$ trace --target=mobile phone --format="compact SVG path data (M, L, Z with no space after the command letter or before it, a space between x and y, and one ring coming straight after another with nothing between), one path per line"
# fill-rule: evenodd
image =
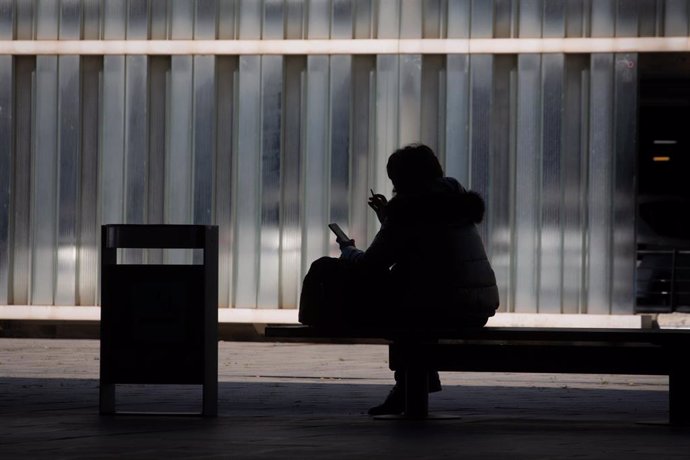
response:
M340 227L338 224L334 223L329 223L331 224L328 224L329 229L334 233L339 240L345 242L345 241L349 241L350 239Z

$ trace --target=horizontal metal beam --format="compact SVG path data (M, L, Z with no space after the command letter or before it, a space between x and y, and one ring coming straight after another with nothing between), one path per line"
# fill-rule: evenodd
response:
M617 53L640 52L690 52L690 37L666 37L620 38L552 38L518 39L372 39L322 40L8 40L0 41L0 55L347 55L406 54L514 54L537 53Z

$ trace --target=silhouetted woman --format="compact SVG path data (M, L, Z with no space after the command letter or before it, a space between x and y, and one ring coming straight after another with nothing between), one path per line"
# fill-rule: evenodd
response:
M300 303L300 322L311 325L348 326L377 326L412 329L483 327L499 306L498 292L494 275L475 225L483 220L485 203L477 193L465 190L454 178L445 177L437 157L427 145L413 144L397 150L389 158L386 171L394 186L394 197L389 201L382 195L373 195L369 200L382 225L366 252L356 248L354 240L338 241L341 249L341 259L322 258L314 262L305 278ZM398 371L395 376L396 384L384 403L371 409L370 415L403 413L404 407L404 375ZM440 391L441 387L437 371L430 374L429 391Z

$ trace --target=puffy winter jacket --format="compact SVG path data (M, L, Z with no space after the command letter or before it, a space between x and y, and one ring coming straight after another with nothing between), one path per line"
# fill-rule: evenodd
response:
M374 272L389 267L392 281L391 300L400 313L417 322L460 326L468 318L487 318L494 315L500 301L494 273L489 262L475 224L482 221L484 214L484 202L479 194L464 189L455 179L446 177L436 180L420 193L395 195L386 206L386 216L380 230L366 252L350 246L344 249L341 258L370 267Z

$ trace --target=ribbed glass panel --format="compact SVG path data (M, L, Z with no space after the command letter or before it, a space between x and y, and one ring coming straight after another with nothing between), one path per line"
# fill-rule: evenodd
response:
M515 291L514 312L536 312L538 303L539 237L539 211L540 207L539 184L541 180L539 163L541 155L541 118L540 114L541 100L541 57L537 55L519 55L518 60L517 91L517 134L516 138L515 203L514 253Z
M350 117L352 96L351 91L351 78L352 56L332 56L330 64L330 86L329 90L330 108L330 149L331 153L330 196L330 221L339 223L346 232L350 231L349 219L350 215L349 205L350 201ZM339 250L334 238L330 237L330 253L335 256L339 255Z
M35 57L16 57L15 61L14 84L14 145L12 191L13 204L12 223L12 283L11 288L12 292L11 301L16 304L25 305L30 304L31 263L32 253L31 248L32 184L32 138L35 91Z
M329 98L329 58L325 56L308 56L307 61L305 88L305 103L304 146L302 164L303 183L302 190L303 195L302 258L302 273L305 273L312 261L328 253L328 240L329 199L328 195L329 181L328 172L330 171L328 142Z
M233 206L235 210L234 251L235 255L233 268L235 292L234 306L242 308L253 308L257 305L259 238L259 205L260 167L261 129L260 120L261 58L257 56L241 56L239 60L239 77L236 96L237 104L236 113L241 114L236 120L237 131L236 140L237 145L236 162L234 168Z
M470 85L469 70L470 59L468 55L449 55L446 59L446 92L447 96L445 102L446 121L445 130L445 171L447 175L457 178L463 185L467 186L469 179L469 133L468 129L469 123L469 89Z
M78 256L77 305L97 305L97 283L99 270L98 237L100 233L98 223L98 201L94 198L98 196L98 177L99 127L101 123L99 101L100 88L99 83L102 70L102 58L96 57L81 57L81 113L82 117L81 136L80 174L78 199L79 203L79 210L78 221L79 225L78 246Z
M609 37L614 36L615 29L616 9L616 0L597 0L591 1L590 26L590 37Z
M492 131L491 133L493 61L494 56L488 55L472 55L470 59L471 64L470 113L470 158L469 179L466 186L478 192L490 203L492 196L490 180ZM481 236L486 245L490 256L491 250L489 234L491 226L491 216L486 216L485 220L478 227Z
M10 230L11 222L12 199L13 147L12 142L13 138L12 127L14 77L12 56L0 56L0 303L9 304L10 293L9 280L11 253ZM8 6L0 4L0 17L5 13L4 9ZM0 23L0 28L4 25Z
M542 57L542 139L541 180L541 206L540 225L541 237L539 243L540 252L539 271L539 294L538 311L545 313L561 313L562 291L562 212L563 207L561 190L562 184L562 118L564 110L562 97L563 91L563 78L564 54L549 54Z
M262 60L261 91L262 96L261 119L261 208L260 263L258 308L275 308L279 301L280 237L281 138L283 82L283 56L264 56Z
M379 153L389 155L398 146L421 141L421 125L420 121L421 109L421 91L422 69L422 59L421 55L404 55L399 57L399 97L400 99L398 107L399 114L398 129L398 138L395 142L397 145L393 149Z
M687 36L688 32L688 23L690 19L690 7L687 0L664 0L664 25L663 36Z
M281 244L281 267L280 305L284 308L296 308L298 303L298 294L302 276L302 263L301 254L302 248L301 217L302 201L301 197L302 167L302 135L304 128L304 114L306 109L303 96L306 61L304 57L291 57L285 57L284 70L284 128L282 157L283 161L282 169Z
M514 173L515 111L515 80L517 61L514 56L495 56L494 61L492 108L492 129L490 195L488 213L491 217L489 235L489 244L491 251L491 260L499 288L499 294L502 301L501 311L508 311L511 302L512 280L510 271L513 246L512 235L512 208L514 200L512 189Z
M616 54L615 59L615 104L614 161L615 165L613 191L612 254L613 258L612 275L612 291L611 314L623 314L629 311L635 300L635 291L629 287L634 286L636 257L635 228L635 180L636 136L630 134L637 132L637 74L638 62L636 54Z
M235 196L233 167L234 151L233 135L236 131L233 114L235 108L236 94L235 87L238 60L234 57L217 57L216 62L216 92L215 96L217 113L216 126L216 158L214 199L215 197L215 223L219 228L219 306L224 307L232 306L233 292L233 257L236 253L233 244L234 227L233 208L232 204Z
M585 56L566 56L565 66L563 106L562 141L563 154L562 159L563 201L562 219L563 225L563 252L562 256L563 270L562 312L571 314L582 312L584 307L583 285L584 240L585 218L584 214L585 204L587 153L588 116L589 112L588 99L588 69L589 63Z
M400 37L400 0L378 0L377 10L377 34L375 38L387 39Z
M588 198L587 269L587 313L608 313L611 300L611 291L612 249L611 245L612 215L613 147L613 55L606 53L591 55L590 107L589 162L588 180L589 192Z

